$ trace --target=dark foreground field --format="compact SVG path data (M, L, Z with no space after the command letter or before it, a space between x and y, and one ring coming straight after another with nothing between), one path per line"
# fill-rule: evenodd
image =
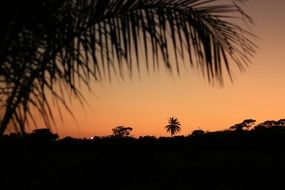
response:
M91 140L84 140L66 139L50 142L38 140L1 140L1 172L0 177L2 189L41 190L52 189L108 189L131 190L190 190L206 189L217 190L276 189L285 189L285 139L282 135L262 137L246 133L223 135L215 134L211 136L197 137L156 138L146 137L137 139L129 138L110 138Z

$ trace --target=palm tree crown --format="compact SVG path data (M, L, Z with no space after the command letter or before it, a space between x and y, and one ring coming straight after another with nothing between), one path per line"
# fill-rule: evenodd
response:
M179 72L181 63L183 60L200 71L211 81L215 80L222 81L224 69L231 77L231 70L230 63L235 63L242 70L250 61L251 57L255 51L255 45L250 39L254 36L238 25L231 21L231 17L251 21L250 17L242 11L236 0L228 4L217 3L218 0L65 0L34 0L28 1L11 0L0 3L0 134L4 133L10 123L16 131L24 132L25 125L33 123L37 126L34 112L38 112L48 128L53 124L53 114L52 103L64 108L70 112L67 99L74 97L84 102L84 98L79 88L83 84L90 88L92 80L101 81L106 77L111 78L111 74L115 73L123 77L125 72L133 73L134 68L140 70L143 58L147 70L156 70L162 62L170 70L174 68Z
M171 136L172 136L180 132L181 128L181 125L177 118L174 117L170 117L168 120L168 125L165 126L166 131L169 132L170 132Z

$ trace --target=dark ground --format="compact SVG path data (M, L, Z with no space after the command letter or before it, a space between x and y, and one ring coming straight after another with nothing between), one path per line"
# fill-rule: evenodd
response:
M197 139L184 137L155 139L151 138L134 139L130 138L115 139L81 140L68 139L49 143L38 141L29 142L24 140L19 142L9 141L1 144L1 172L0 180L2 189L40 190L61 189L92 189L147 190L183 190L189 189L197 190L201 189L224 190L285 189L284 179L285 175L285 147L281 138L273 143L262 143L251 137L250 140L243 136L239 139L226 141L220 137L214 140ZM245 143L238 143L241 139Z

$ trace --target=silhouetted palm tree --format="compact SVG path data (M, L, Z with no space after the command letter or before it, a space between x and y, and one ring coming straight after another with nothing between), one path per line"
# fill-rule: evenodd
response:
M165 126L166 131L169 132L170 132L171 136L172 137L174 137L172 136L180 132L181 128L181 125L177 118L173 117L170 117L168 120L168 125Z
M11 0L0 3L0 134L4 133L10 123L16 131L24 132L26 124L38 125L33 113L37 111L42 117L46 126L50 127L54 124L52 102L61 109L61 105L70 112L67 100L71 97L78 98L81 102L85 101L79 88L80 84L91 87L90 80L101 81L108 75L109 79L114 72L123 77L126 70L132 74L135 66L139 71L142 62L139 58L143 58L147 70L159 68L159 62L163 62L168 69L175 67L178 73L181 60L189 62L191 66L196 67L211 81L215 80L222 81L224 68L231 77L230 59L241 69L250 61L249 59L255 51L255 47L250 38L254 36L229 19L234 18L251 21L250 17L236 4L238 0L228 4L219 4L214 0L75 0L39 0L27 1ZM169 61L174 59L174 64Z

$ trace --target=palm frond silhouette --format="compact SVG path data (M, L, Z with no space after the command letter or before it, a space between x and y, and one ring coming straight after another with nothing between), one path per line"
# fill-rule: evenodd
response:
M35 111L40 114L47 127L51 127L54 123L53 110L52 106L62 106L71 114L67 100L74 97L84 102L84 98L79 88L81 84L91 88L91 80L101 81L107 77L111 78L113 73L124 77L124 72L133 73L135 66L139 71L142 64L148 70L157 68L161 62L169 69L176 68L179 73L180 60L188 60L193 67L198 67L210 81L216 80L223 81L223 69L231 76L230 60L234 62L240 69L244 69L244 65L248 64L256 48L252 40L253 35L230 19L235 17L251 21L250 17L244 13L237 3L219 4L217 0L77 0L35 0L27 1L11 0L1 4L0 15L0 134L4 133L10 124L17 132L24 132L27 124L37 125L37 120L34 116ZM175 59L171 64L171 54ZM144 64L139 58L144 57Z

